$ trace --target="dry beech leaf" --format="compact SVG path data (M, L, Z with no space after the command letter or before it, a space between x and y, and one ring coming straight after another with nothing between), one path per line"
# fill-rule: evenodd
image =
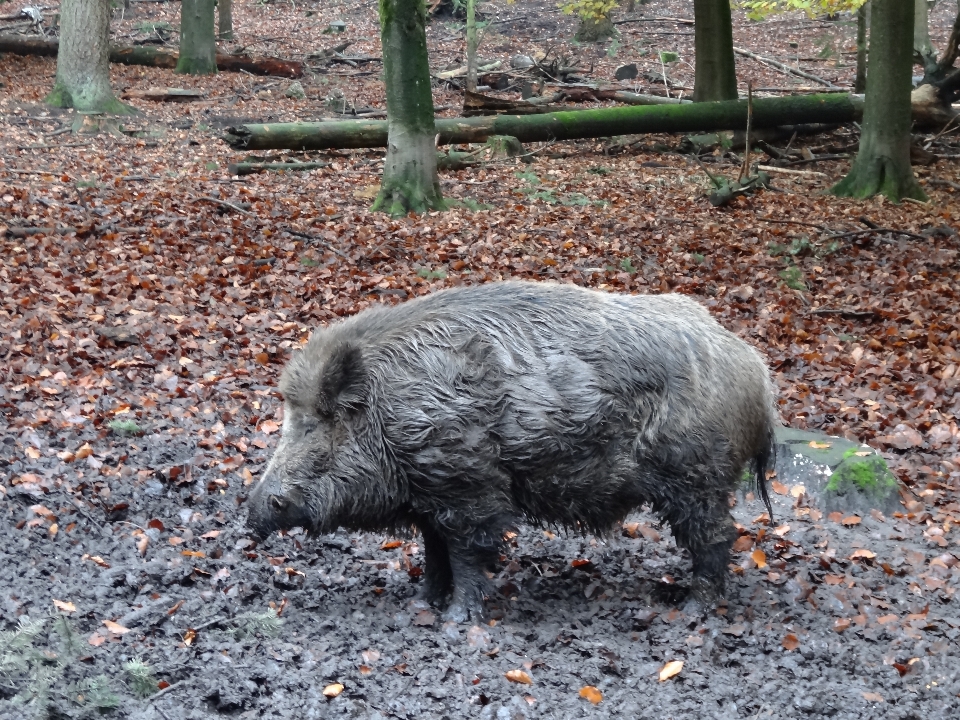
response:
M841 633L850 627L852 621L848 618L837 618L834 622L833 628L837 633Z
M814 449L828 449L832 447L832 443L816 441L811 441L809 444L810 447Z
M757 567L762 569L767 566L766 557L765 553L762 549L758 548L752 552L750 556L752 560L756 563Z
M113 621L105 620L101 623L111 632L117 634L124 634L131 631L130 629L119 624Z
M863 698L868 702L873 703L881 703L885 702L883 697L877 693L863 691L862 694Z
M790 495L795 498L798 498L806 493L805 485L799 484L790 487Z
M579 690L579 696L587 700L595 705L599 704L602 700L602 693L594 686L585 686Z
M745 552L750 550L753 546L754 540L751 535L741 535L735 542L732 548L734 552Z
M280 426L275 422L271 420L267 420L259 423L259 430L265 434L271 434L279 430Z
M71 602L67 602L54 599L53 602L54 606L61 611L67 613L72 613L76 611L75 605Z
M784 484L775 480L770 484L775 493L782 495L788 495L789 491L788 487Z
M403 541L399 540L388 540L381 545L381 549L385 550L389 550L397 548L403 546Z
M659 672L659 681L663 682L677 675L681 672L684 665L684 661L675 660L667 663L665 665Z
M876 557L876 553L866 549L857 549L850 555L850 559L857 559L859 558L872 559Z
M792 651L796 650L799 646L799 640L796 635L791 633L786 635L783 639L781 643L784 648L788 651Z
M105 642L106 638L98 632L94 632L88 639L88 644L95 647L99 647Z
M195 639L197 635L197 631L189 627L185 632L183 636L183 642L185 646L190 646Z
M851 515L843 518L840 523L845 526L850 527L861 523L861 518L855 515Z
M328 698L335 698L341 694L344 689L344 685L340 683L333 683L324 687L323 691L323 695Z
M523 684L532 684L532 679L528 673L520 669L516 669L505 672L505 677L511 682Z

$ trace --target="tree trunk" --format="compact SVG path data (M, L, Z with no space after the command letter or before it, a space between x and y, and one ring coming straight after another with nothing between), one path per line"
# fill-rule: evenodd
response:
M911 86L914 7L910 3L899 0L872 0L867 87L859 151L849 174L831 190L834 195L864 199L880 192L895 203L906 197L925 200L925 195L914 177L910 162L911 122Z
M733 45L730 0L694 0L695 26L695 84L693 96L694 102L731 100L738 98Z
M864 94L866 89L867 65L867 33L869 21L869 0L858 9L857 16L857 37L856 41L857 53L857 67L854 92L858 94Z
M182 74L203 75L217 73L216 52L216 37L214 33L214 0L181 0L180 47L179 57L175 72Z
M936 53L931 41L928 24L928 7L927 0L914 0L914 12L913 49L919 63L924 69L926 75L938 68Z
M746 128L747 102L742 100L711 103L603 108L530 115L506 115L443 119L436 120L435 126L439 144L483 143L493 135L510 135L523 142L563 140L646 133L742 130ZM337 148L383 147L388 143L388 122L371 120L310 123L281 123L265 125L245 125L228 129L225 139L233 148L252 150L275 149L314 150ZM845 93L754 99L753 104L753 128L764 128L812 123L840 124L859 120L862 114L862 101Z
M232 0L218 0L218 32L220 40L232 40L234 36L233 33L232 8Z
M56 80L52 91L44 102L59 107L71 107L78 110L122 114L129 114L135 110L116 99L111 90L109 74L109 40L110 0L63 0L60 9L61 38L57 54Z
M476 0L466 0L466 63L467 67L466 84L466 90L470 92L477 92L477 54L478 44L475 11Z
M371 209L384 211L396 215L444 208L437 171L433 101L425 33L426 11L423 0L380 0L379 5L388 119L386 123L387 149L380 192Z

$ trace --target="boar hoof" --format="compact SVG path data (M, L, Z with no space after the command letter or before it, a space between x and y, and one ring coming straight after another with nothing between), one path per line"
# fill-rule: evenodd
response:
M442 615L443 621L454 622L460 624L468 622L471 618L471 614L479 619L480 613L476 610L471 611L465 603L461 602L452 602Z
M716 608L723 597L722 587L718 588L717 584L705 578L694 577L692 584L690 596L683 608L683 612L690 616L703 616Z

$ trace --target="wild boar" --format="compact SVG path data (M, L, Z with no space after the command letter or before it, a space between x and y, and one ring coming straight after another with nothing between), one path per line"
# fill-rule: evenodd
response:
M422 534L425 562L423 595L457 622L482 612L487 569L497 560L505 531L524 521L601 535L633 509L647 503L671 528L678 544L692 554L692 599L709 607L723 595L730 548L737 535L728 508L731 493L748 470L769 509L764 473L773 463L773 431L778 421L769 374L764 361L752 347L720 326L698 302L678 294L626 296L557 283L506 282L444 290L392 307L375 307L320 330L290 361L279 382L285 403L281 441L249 500L249 523L261 535L298 525L320 534L342 527L363 532L414 528Z

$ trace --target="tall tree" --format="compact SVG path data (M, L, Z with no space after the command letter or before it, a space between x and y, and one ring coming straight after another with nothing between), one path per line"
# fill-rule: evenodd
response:
M856 42L857 52L856 61L857 65L854 89L854 93L863 94L866 89L867 63L867 34L869 19L869 0L859 7L857 11L857 37Z
M695 26L695 83L693 97L694 102L729 100L738 98L733 45L730 0L694 0Z
M232 0L218 0L217 4L218 22L218 31L219 39L224 40L232 40L234 36L233 33L232 8Z
M467 66L466 89L471 92L476 92L477 88L477 56L478 42L475 11L476 0L466 0L466 62Z
M216 73L216 38L214 28L215 0L181 0L181 11L179 58L174 72L184 74L203 75Z
M911 103L914 5L904 0L871 0L871 9L867 83L864 113L858 154L848 175L830 191L835 195L862 198L881 193L896 203L905 197L925 199L925 194L915 179L910 162Z
M444 207L438 179L433 98L425 35L426 15L424 0L379 0L382 48L388 119L388 144L380 192L372 206L372 210L384 210L393 215L401 215L411 211L418 212Z
M925 71L929 68L935 68L937 64L936 52L933 47L929 32L929 9L928 0L914 0L914 16L913 47L920 65L924 67Z
M109 70L109 26L111 10L111 0L63 0L60 7L60 30L61 34L57 56L56 80L52 91L45 100L47 104L59 107L71 107L79 110L123 114L135 112L133 108L117 100L110 87Z

